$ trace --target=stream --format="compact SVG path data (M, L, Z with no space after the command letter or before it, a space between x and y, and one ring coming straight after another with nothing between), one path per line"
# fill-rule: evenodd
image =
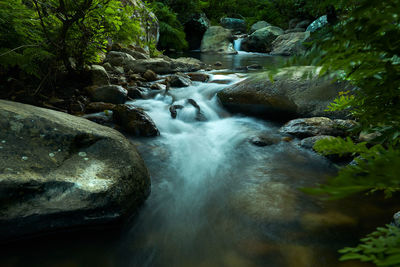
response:
M49 239L12 245L1 253L0 266L60 266L64 267L87 266L124 267L128 266L149 267L228 267L353 266L338 262L338 249L345 246L354 245L361 236L371 230L377 222L370 219L370 215L384 223L390 218L390 210L378 216L380 209L377 203L360 209L357 200L349 202L324 202L317 198L305 194L297 189L321 183L337 171L333 164L314 152L300 148L297 141L288 142L277 132L281 124L227 113L219 104L216 93L226 87L244 79L252 73L231 72L238 67L257 63L267 68L274 65L277 59L266 55L242 53L219 57L197 54L206 63L221 61L225 70L209 72L213 81L222 80L229 84L195 82L190 87L171 89L169 95L159 94L151 99L133 101L135 105L144 109L155 122L161 133L161 137L146 139L129 137L136 144L149 169L152 180L152 193L133 222L120 233L109 232ZM270 139L273 145L261 147L254 145L250 140L260 137ZM169 106L173 104L185 106L178 111L176 120L170 117ZM192 99L201 107L201 121L197 109L187 100Z

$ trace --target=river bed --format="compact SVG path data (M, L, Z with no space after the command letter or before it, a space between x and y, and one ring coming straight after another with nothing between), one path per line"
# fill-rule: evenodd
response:
M149 139L128 137L136 144L150 171L152 182L152 193L134 220L120 232L108 231L59 237L44 238L7 246L1 253L0 266L66 266L101 266L114 267L137 266L216 267L297 266L365 266L338 262L337 249L347 245L354 245L360 236L372 230L374 226L388 222L394 208L386 206L384 211L378 203L364 205L360 210L360 203L356 197L351 201L325 202L300 192L299 188L317 185L336 173L336 167L323 157L311 151L300 148L295 141L288 143L278 131L281 124L227 113L219 103L215 93L230 85L239 82L252 73L232 73L238 67L256 64L273 67L279 59L266 55L239 53L238 55L224 56L198 55L206 64L221 61L225 70L209 73L213 80L225 80L228 84L195 82L191 87L170 90L169 96L161 93L150 99L133 101L135 105L144 109L155 122L161 133L160 137ZM260 137L271 140L271 145L260 147L253 144L250 140ZM175 119L171 118L168 107L172 104L182 105ZM193 99L199 106L202 114L192 105L188 99Z

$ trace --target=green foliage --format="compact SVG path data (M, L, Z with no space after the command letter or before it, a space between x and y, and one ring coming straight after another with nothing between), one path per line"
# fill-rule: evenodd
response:
M180 51L187 49L188 45L186 40L186 36L182 25L177 18L177 14L172 11L168 6L160 2L153 2L150 6L153 11L156 15L159 20L160 28L160 37L158 45L160 49L174 49Z
M400 266L400 228L390 225L385 226L387 227L381 227L377 228L377 230L361 240L362 244L358 245L357 247L351 248L345 248L339 251L340 253L345 254L339 259L343 260L359 260L365 262L371 262L379 266Z

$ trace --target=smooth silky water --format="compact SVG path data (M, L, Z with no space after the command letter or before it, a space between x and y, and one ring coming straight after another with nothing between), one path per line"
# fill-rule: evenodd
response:
M360 208L360 202L356 199L339 202L325 202L302 193L299 188L316 185L337 172L335 167L323 157L299 147L296 142L285 142L278 132L279 124L242 116L228 114L219 103L215 93L230 85L213 83L194 83L191 87L170 90L168 95L161 93L149 100L138 100L131 103L144 109L153 119L161 132L161 137L147 139L128 137L136 144L150 171L152 182L152 193L134 220L121 233L107 230L89 235L83 234L26 241L6 246L1 251L0 266L66 266L101 266L120 267L131 266L200 267L313 266L365 266L338 263L336 250L346 245L354 245L358 238L372 229L378 223L369 217L379 217L382 224L390 219L390 208L385 205L385 211L377 204L369 204ZM225 57L225 65L232 69L243 63L274 64L274 57L241 54L234 56ZM250 74L213 71L212 80L230 80L230 84L238 83ZM257 147L250 142L252 137L265 136L274 140L276 144L264 147ZM171 104L183 105L176 119L171 118L169 108ZM198 112L187 100L194 99L200 107L204 121L198 121Z

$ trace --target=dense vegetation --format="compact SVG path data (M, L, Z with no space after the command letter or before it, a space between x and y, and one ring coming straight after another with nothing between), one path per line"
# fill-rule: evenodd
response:
M101 52L105 52L110 40L123 43L140 42L143 34L139 21L132 19L131 15L135 8L129 5L123 5L119 0L50 0L46 1L32 0L1 0L0 5L0 70L1 76L29 82L32 90L28 93L36 94L45 85L52 84L56 77L55 73L63 69L70 73L78 73L83 72L86 65L99 62ZM7 81L2 80L4 87Z

